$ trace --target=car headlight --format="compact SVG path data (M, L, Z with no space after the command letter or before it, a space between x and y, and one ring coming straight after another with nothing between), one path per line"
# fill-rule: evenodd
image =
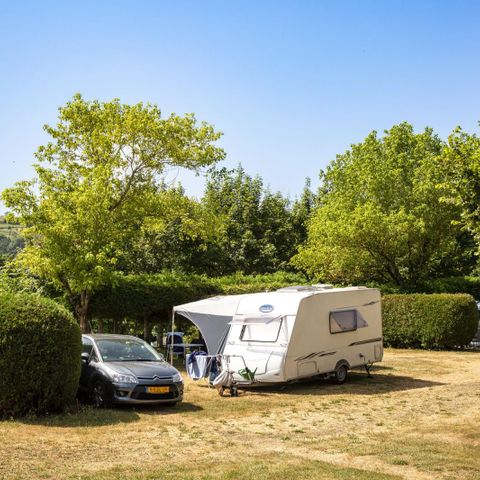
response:
M178 382L182 382L183 380L180 374L181 373L178 373L174 374L172 378L173 382L177 383Z
M135 376L131 375L127 375L123 374L113 373L111 377L114 383L124 383L137 384L138 380Z

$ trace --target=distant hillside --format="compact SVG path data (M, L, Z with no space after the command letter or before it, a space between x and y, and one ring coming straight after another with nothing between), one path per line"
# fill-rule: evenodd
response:
M11 257L23 247L24 243L19 233L19 229L18 225L11 224L7 223L4 216L0 216L0 257Z

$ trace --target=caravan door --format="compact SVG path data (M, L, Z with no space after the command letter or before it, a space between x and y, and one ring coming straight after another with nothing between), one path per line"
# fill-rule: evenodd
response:
M230 366L235 373L235 380L242 380L242 373L247 367L251 372L255 371L255 379L259 381L274 382L279 380L282 375L284 359L288 338L288 328L286 317L279 316L275 317L262 316L236 315L231 323L231 329L223 354L229 356Z

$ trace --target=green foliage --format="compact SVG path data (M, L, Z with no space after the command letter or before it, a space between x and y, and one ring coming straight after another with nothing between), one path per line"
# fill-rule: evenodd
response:
M445 192L444 201L446 205L454 204L461 208L461 222L475 237L477 244L477 251L480 240L480 137L474 134L468 134L458 127L449 137L448 142L443 151L440 165L445 179L441 186Z
M383 138L378 138L376 132L372 132L362 143L352 146L350 150L336 158L321 175L322 183L317 201L318 206L308 226L308 239L292 262L318 280L341 283L362 283L366 281L376 281L400 286L415 285L429 277L461 272L471 268L471 252L459 246L460 227L452 222L459 217L459 206L440 202L447 191L440 186L444 176L436 163L444 144L429 128L417 135L409 124L403 123L388 130Z
M97 292L92 301L91 311L92 315L105 318L142 317L156 313L168 311L176 304L187 302L197 298L202 298L212 293L213 287L211 280L204 276L190 275L186 276L168 273L152 275L127 275L119 279L114 286L107 287Z
M166 270L175 272L212 273L212 260L209 256L209 246L215 244L224 236L224 227L223 218L210 210L202 203L186 196L181 186L164 190L165 209L162 218L149 218L133 238L130 245L124 249L119 265L125 273L136 274L151 274Z
M0 267L16 254L20 250L24 247L24 242L19 233L19 226L14 224L8 223L4 216L0 216Z
M77 390L80 371L81 338L79 328L71 314L53 301L29 294L18 294L0 291L0 417L20 416L30 413L43 414L60 410L73 401Z
M383 331L385 345L400 348L413 348L440 349L457 347L467 345L472 339L477 329L479 317L474 299L468 294L412 294L408 295L387 295L382 298L383 314Z
M301 195L293 204L291 212L294 234L295 232L295 246L296 248L307 240L307 230L308 224L311 214L314 209L316 200L315 196L311 190L311 180L307 176L304 188Z
M224 275L240 271L247 274L269 273L289 268L289 260L295 251L296 237L289 200L278 192L274 193L264 186L261 177L253 178L245 173L243 168L239 167L233 171L222 169L211 172L202 201L206 209L224 220L224 234L222 239L218 242L207 245L203 253L198 254L205 259L203 263L204 271L211 275Z
M196 169L209 165L224 158L224 152L213 144L221 135L205 123L198 125L194 115L180 116L173 114L163 120L158 106L147 104L125 105L116 100L109 102L87 101L77 95L59 110L59 123L55 126L44 126L52 141L37 150L36 180L19 182L14 187L3 191L2 199L21 224L27 227L22 232L27 242L25 249L17 257L17 262L26 267L34 274L52 281L67 294L83 329L87 330L86 319L91 294L100 287L114 282L119 268L119 262L142 228L160 228L175 215L189 215L181 208L183 200L169 194L162 182L162 176L169 167L174 166ZM194 231L195 221L194 216L190 223Z
M31 275L26 271L17 267L12 263L8 263L0 269L0 289L14 293L36 293L43 296L53 296L53 289L48 287L50 286L38 278Z
M187 198L181 189L169 190L170 195L176 195L178 201L183 200L181 207L171 211L175 213L183 211L189 214L176 215L166 218L162 228L142 228L134 238L121 262L126 273L140 274L145 273L152 274L165 270L181 273L205 274L211 276L223 275L242 270L245 274L273 272L283 268L291 269L288 263L297 246L306 237L306 223L312 209L313 197L308 180L300 198L292 204L279 193L273 193L266 189L259 177L251 178L240 167L234 171L222 170L210 170L205 194L199 203ZM196 222L192 227L192 218Z
M295 285L303 285L308 284L306 277L301 274L289 272L280 271L270 274L253 275L235 274L217 278L212 280L218 285L219 293L227 295L262 292L263 291L273 291L283 287Z
M475 299L480 300L480 277L466 276L460 276L458 277L450 277L435 279L425 283L422 289L426 292L437 293L466 293L472 295Z
M155 315L161 315L171 311L173 306L219 294L233 294L250 293L277 289L289 285L306 283L306 279L301 275L282 272L278 272L274 274L251 276L240 274L216 278L211 278L200 275L184 275L167 273L152 275L130 275L122 277L115 286L103 288L94 297L92 303L92 316L104 318L121 318L125 317L136 318Z

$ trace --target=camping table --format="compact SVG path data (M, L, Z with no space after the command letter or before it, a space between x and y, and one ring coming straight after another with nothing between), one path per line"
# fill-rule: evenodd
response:
M184 357L187 350L188 348L190 351L190 353L193 349L197 349L204 348L204 344L194 343L176 343L170 344L170 343L166 345L166 354L167 360L172 347L179 347L183 348L184 353Z

